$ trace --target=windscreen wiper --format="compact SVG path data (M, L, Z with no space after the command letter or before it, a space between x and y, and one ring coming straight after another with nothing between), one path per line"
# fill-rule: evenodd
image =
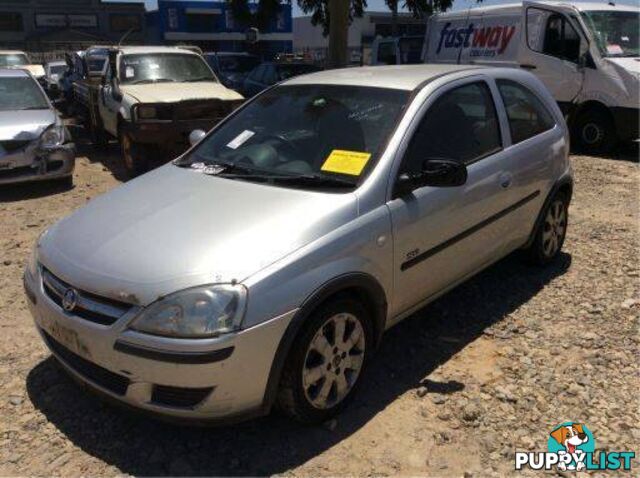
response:
M132 84L143 84L152 83L171 82L175 82L175 80L174 79L166 78L158 78L156 79L144 79L133 81Z
M234 179L244 179L255 180L285 184L313 186L323 187L332 187L353 188L357 185L352 181L336 177L332 177L314 174L302 175L291 175L283 174L283 175L264 173L247 168L247 173L243 174L238 174L228 173L229 170L225 170L217 175L227 178Z

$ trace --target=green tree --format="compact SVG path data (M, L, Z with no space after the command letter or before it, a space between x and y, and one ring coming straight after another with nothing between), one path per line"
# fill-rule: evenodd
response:
M432 15L435 12L443 12L451 8L454 0L405 0L402 2L399 0L385 0L386 4L392 13L392 35L395 36L398 34L397 29L397 19L400 6L404 9L412 13L415 17L420 18Z

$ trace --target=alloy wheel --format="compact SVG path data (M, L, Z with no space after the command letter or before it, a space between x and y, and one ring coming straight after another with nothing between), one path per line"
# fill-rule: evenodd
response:
M329 318L317 332L311 341L306 354L302 374L303 387L306 398L313 407L320 409L329 409L341 402L353 388L363 367L366 343L364 329L359 319L354 315L347 313L340 313Z
M545 217L544 226L542 237L542 241L543 251L546 257L551 258L557 253L561 246L566 232L567 221L566 210L563 200L557 199L550 206Z

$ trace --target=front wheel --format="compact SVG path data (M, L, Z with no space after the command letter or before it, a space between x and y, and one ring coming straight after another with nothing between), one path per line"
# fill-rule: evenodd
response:
M144 173L147 169L147 160L144 156L143 148L138 144L134 143L132 139L128 133L120 131L118 136L123 160L126 170L131 177L134 177Z
M589 110L579 114L572 129L572 138L579 152L596 155L610 153L614 148L617 143L617 137L614 123L610 116L605 111L595 110Z
M338 413L353 396L371 352L373 334L368 314L365 308L358 302L346 297L325 303L310 317L293 346L284 368L279 390L277 404L278 408L286 414L303 423L317 423L325 421Z
M568 223L568 212L569 200L567 195L563 193L557 193L549 203L543 213L541 224L538 226L533 243L526 252L531 262L540 265L545 265L553 261L560 253L563 246L566 235Z

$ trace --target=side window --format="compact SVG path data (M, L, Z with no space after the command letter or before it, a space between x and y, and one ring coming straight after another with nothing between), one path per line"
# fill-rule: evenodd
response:
M565 16L551 11L537 8L527 8L527 42L530 49L534 51L577 63L580 56L580 37L577 32Z
M254 70L251 75L251 81L258 82L262 81L261 80L263 75L264 67L262 64L255 69Z
M470 163L500 150L502 146L496 110L489 88L485 82L476 82L459 87L442 94L427 111L410 142L401 172L414 173L421 171L424 161L428 159L450 159L466 163Z
M505 106L512 138L512 143L515 144L548 130L554 127L555 121L552 115L538 97L525 87L520 84L510 80L497 80L497 84Z
M377 63L381 64L392 65L398 64L397 63L395 43L393 42L381 42L378 46L378 50Z

